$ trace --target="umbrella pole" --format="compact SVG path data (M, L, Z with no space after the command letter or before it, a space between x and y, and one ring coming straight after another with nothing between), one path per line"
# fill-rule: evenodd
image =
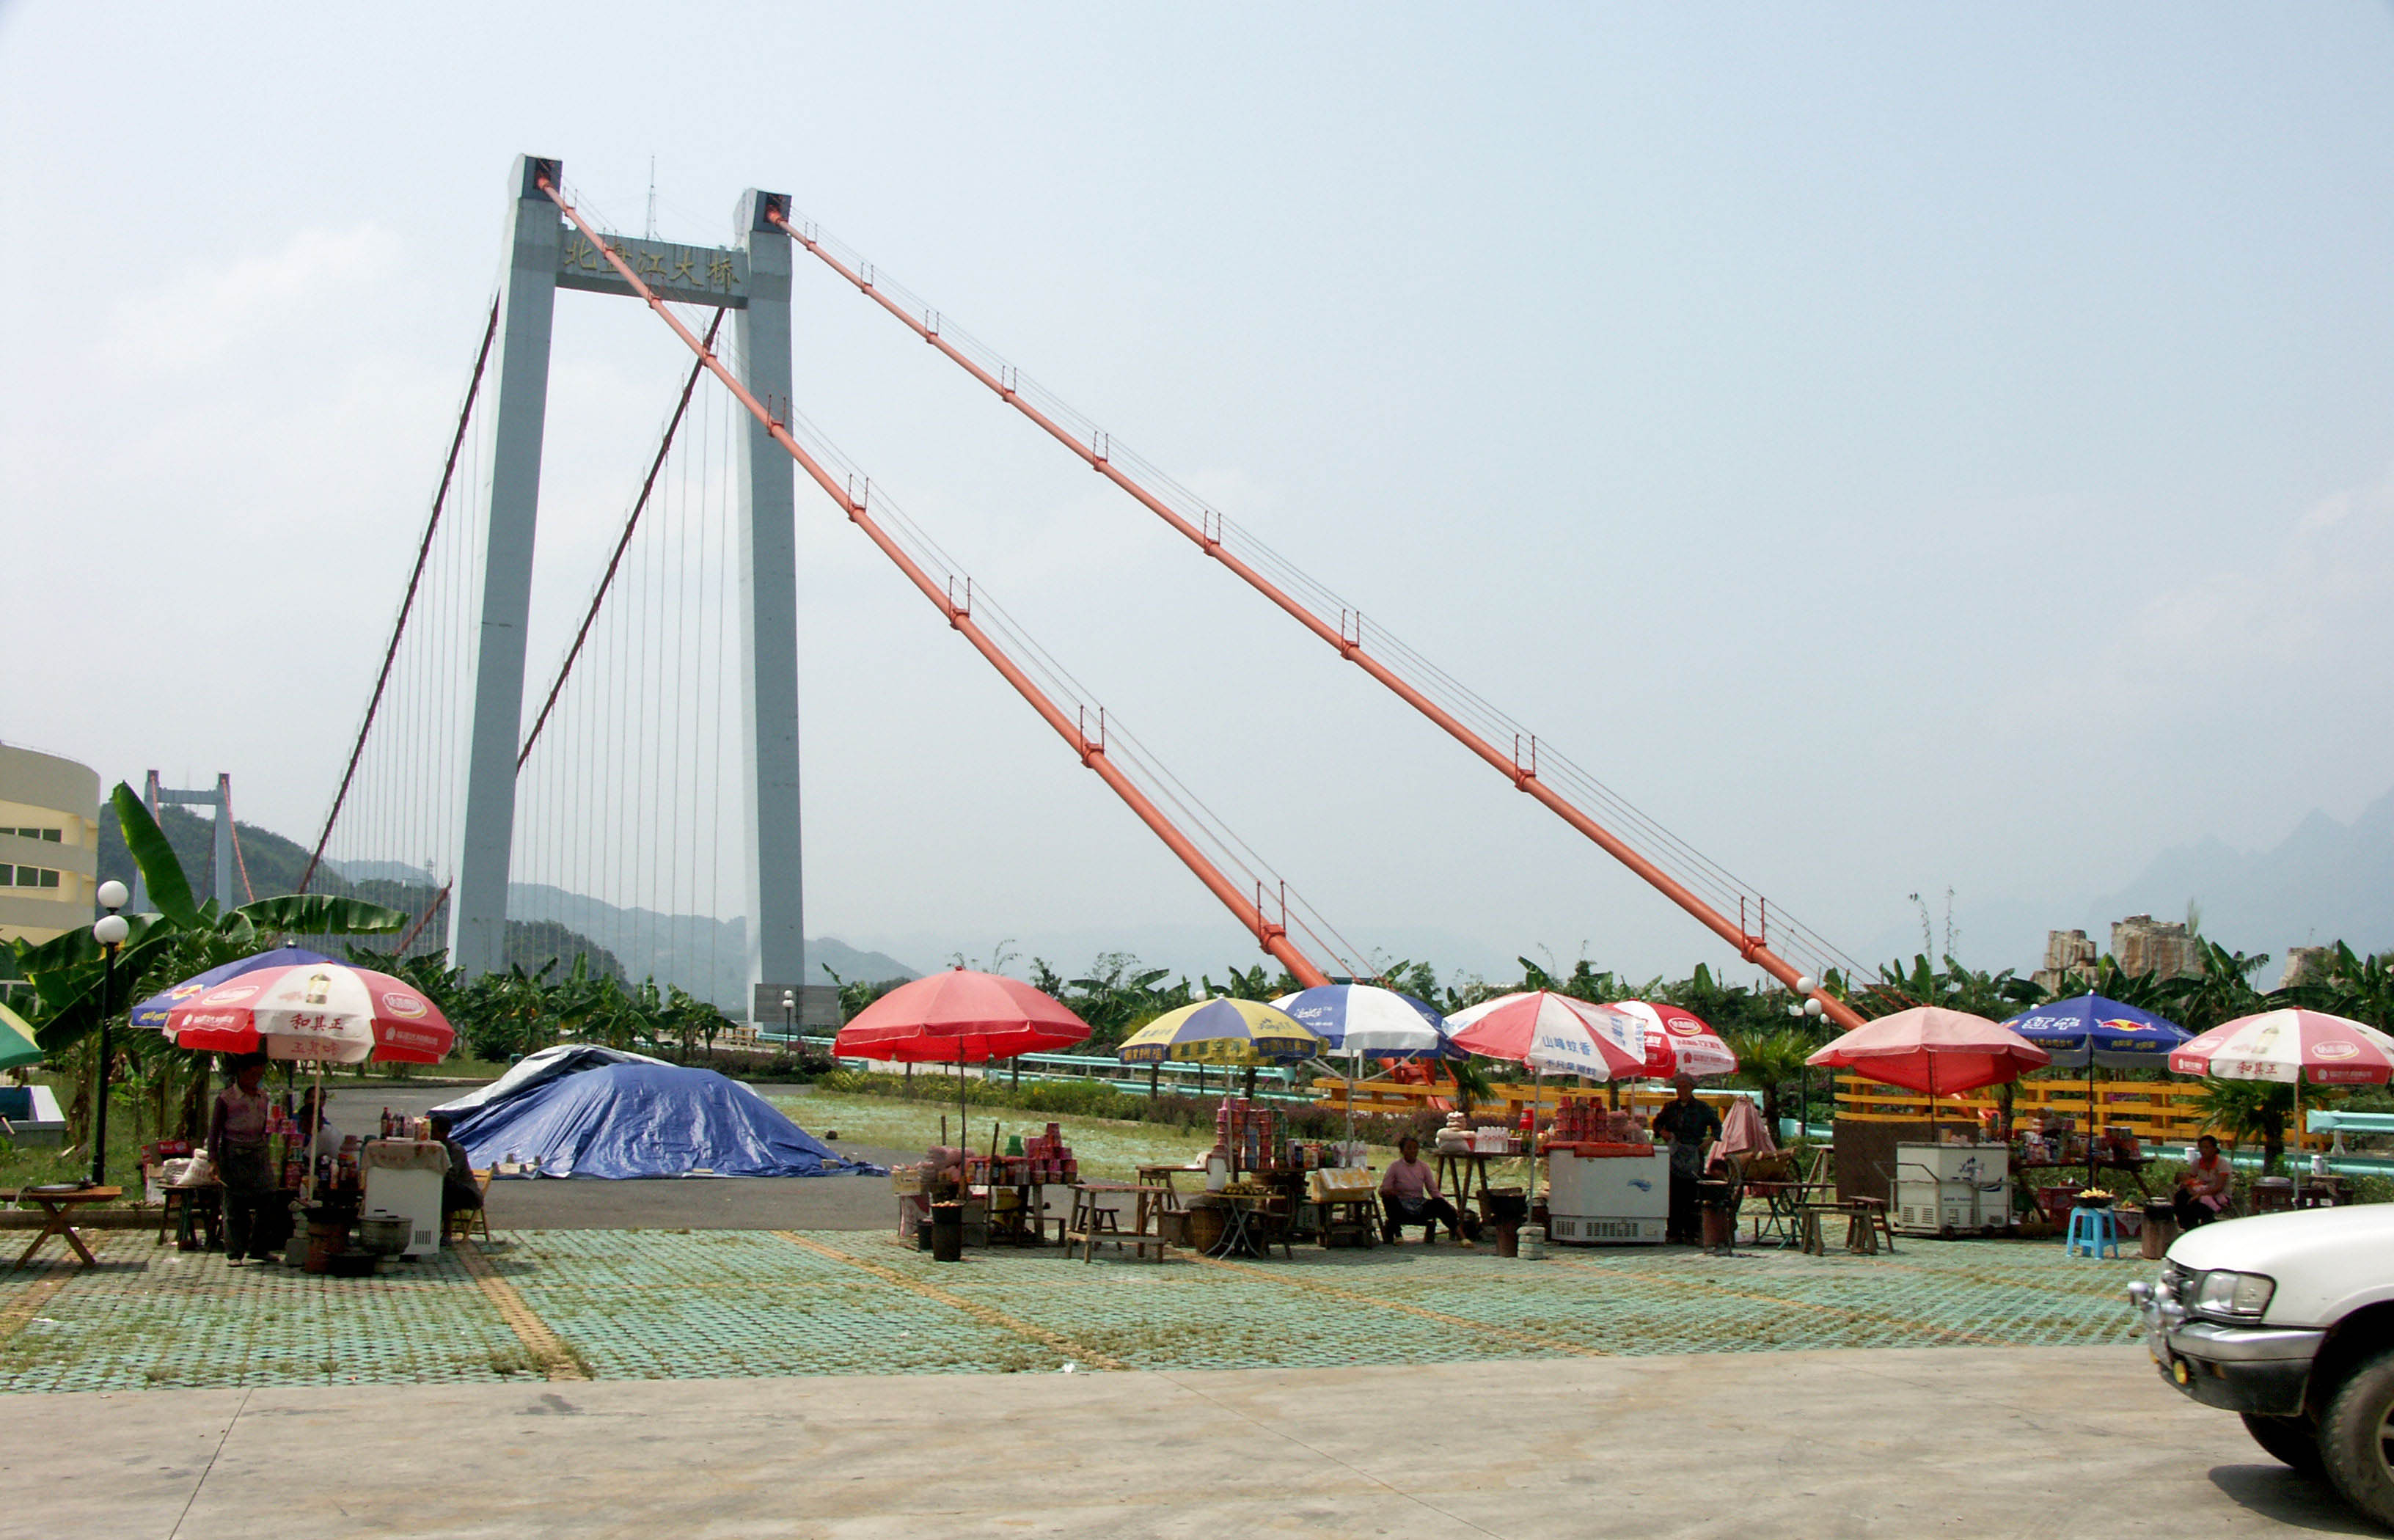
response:
M2093 1061L2091 1048L2088 1069L2088 1124L2087 1136L2088 1184L2092 1188L2097 1182L2095 1132L2098 1120L2097 1110L2097 1073L2098 1066Z
M2302 1071L2301 1064L2297 1063L2293 1093L2294 1121L2294 1156L2292 1171L2294 1207L2300 1208L2301 1180L2304 1159L2302 1144L2302 1102L2301 1099Z

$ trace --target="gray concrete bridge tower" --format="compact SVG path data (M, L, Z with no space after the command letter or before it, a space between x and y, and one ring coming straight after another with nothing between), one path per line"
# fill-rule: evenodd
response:
M556 290L559 288L637 298L637 292L564 218L538 184L562 187L561 162L525 156L515 165L495 367L493 454L490 471L483 595L463 836L450 912L451 958L471 977L504 968L518 754L523 727L526 639ZM793 463L761 428L741 439L741 713L750 997L773 1003L757 1019L779 1021L783 994L807 985L802 923ZM787 213L787 197L749 190L738 202L733 247L701 247L626 236L609 239L662 299L733 309L744 384L773 410L785 413L791 397L790 236L767 215Z

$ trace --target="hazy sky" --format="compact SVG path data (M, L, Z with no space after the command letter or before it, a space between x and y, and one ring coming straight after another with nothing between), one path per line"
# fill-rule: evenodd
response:
M133 7L19 3L0 7L0 217L19 281L0 322L0 462L7 509L5 735L129 777L233 775L243 816L300 836L320 821L393 607L495 273L511 157L553 154L598 212L637 230L654 156L662 234L717 243L743 186L773 188L1789 910L1857 952L1907 924L1906 892L1957 889L1959 910L2047 900L2064 925L2171 843L2271 844L2314 806L2345 819L2394 783L2394 23L2385 7ZM799 403L1359 942L1500 958L1535 945L1674 972L1725 951L822 272L801 268L796 292ZM1207 926L1206 954L1244 956L1236 928L825 504L801 495L809 929L914 949ZM637 305L560 296L533 673L602 559L686 355Z

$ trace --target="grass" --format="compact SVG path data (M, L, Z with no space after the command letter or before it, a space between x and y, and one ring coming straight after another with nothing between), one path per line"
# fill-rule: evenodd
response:
M1048 1122L1058 1123L1085 1176L1128 1180L1141 1164L1192 1164L1213 1146L1213 1131L1082 1115L972 1108L972 1147L986 1151L995 1124L1001 1151L1007 1134L1041 1134ZM775 1105L813 1134L836 1131L842 1140L886 1149L914 1152L938 1142L943 1116L953 1142L958 1109L931 1102L821 1090L800 1097L776 1099ZM1380 1166L1394 1159L1393 1150L1375 1145L1370 1158Z

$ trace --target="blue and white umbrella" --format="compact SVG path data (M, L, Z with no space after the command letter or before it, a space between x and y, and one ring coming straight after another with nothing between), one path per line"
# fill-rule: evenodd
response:
M1420 999L1377 985L1348 983L1316 986L1269 1002L1324 1039L1332 1051L1391 1059L1413 1059L1459 1056L1449 1046L1444 1018Z
M2053 1068L2167 1069L2170 1053L2192 1035L2171 1022L2148 1011L2092 994L2040 1005L2006 1021L2002 1024L2049 1053Z
M1323 1038L1330 1051L1347 1054L1348 1061L1346 1089L1348 1141L1352 1140L1354 1074L1361 1056L1409 1060L1461 1056L1448 1042L1444 1019L1420 999L1376 985L1348 983L1317 986L1275 999L1271 1004Z
M129 1020L132 1026L164 1031L169 1010L190 999L243 974L271 967L322 964L335 961L321 954L296 947L283 947L249 955L201 973L132 1007Z

